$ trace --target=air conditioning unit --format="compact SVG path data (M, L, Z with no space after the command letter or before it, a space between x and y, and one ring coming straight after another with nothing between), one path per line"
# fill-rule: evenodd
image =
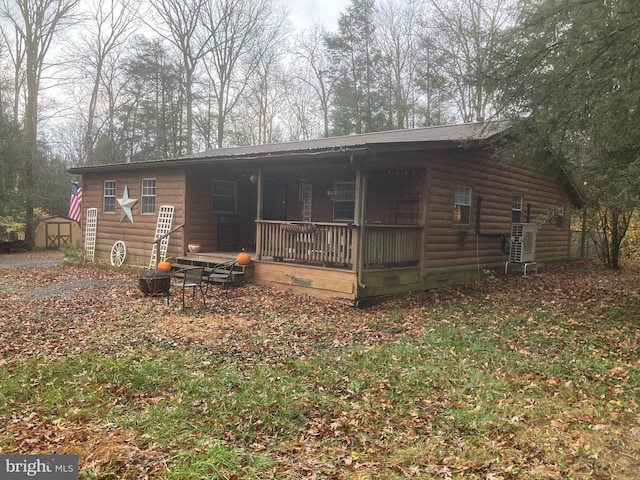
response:
M535 253L536 233L534 224L517 223L512 225L510 255L509 261L516 263L529 263L535 261Z

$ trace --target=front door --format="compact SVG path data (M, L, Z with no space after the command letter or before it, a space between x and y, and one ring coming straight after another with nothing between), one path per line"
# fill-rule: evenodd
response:
M239 227L240 221L238 215L218 215L217 238L218 251L232 252L239 249Z
M285 180L270 180L264 182L263 211L263 219L266 220L283 221L287 219L287 184Z

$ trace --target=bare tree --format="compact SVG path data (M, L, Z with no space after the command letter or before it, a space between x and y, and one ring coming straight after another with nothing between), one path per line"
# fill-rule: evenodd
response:
M215 96L205 81L200 91L194 91L194 95L199 99L194 110L194 123L195 137L194 142L201 142L201 148L206 150L214 148L216 144L215 138L217 138L216 131L217 131L216 112L217 101Z
M11 62L11 68L13 72L12 87L12 120L18 123L20 107L20 99L24 89L25 79L25 67L24 62L25 54L24 43L21 36L15 30L15 26L10 29L14 32L13 36L7 32L3 25L0 29L4 43L7 46L6 51L8 57ZM13 47L10 46L13 42Z
M428 35L431 42L440 58L440 65L449 83L451 96L456 105L462 121L483 121L491 116L492 103L488 86L487 72L493 69L487 64L495 59L487 53L491 51L500 31L511 25L515 15L514 0L452 0L446 3L436 0L429 0L433 14L427 21L434 33Z
M249 117L255 134L252 138L251 144L260 144L271 143L283 140L280 134L280 129L276 121L278 116L285 113L288 80L285 76L285 72L278 63L272 63L268 61L254 75L247 91L246 100L251 113Z
M64 121L53 125L52 133L57 142L57 152L60 157L63 158L67 167L81 167L85 165L84 159L86 154L85 149L86 121L79 114L72 118L68 118Z
M211 32L203 27L203 17L207 4L211 3L207 0L149 0L164 25L157 30L163 37L171 41L181 53L183 65L186 114L186 149L188 154L193 152L193 126L194 122L193 103L193 93L194 77L198 64L205 54Z
M334 85L331 73L330 61L324 42L327 32L323 26L316 24L308 30L301 32L297 39L294 47L295 51L294 69L297 73L294 78L301 82L313 91L318 102L322 117L324 138L329 136L329 117L330 101Z
M208 3L205 25L209 32L210 47L205 63L211 89L216 101L216 145L221 148L224 143L225 125L227 119L241 98L247 86L247 82L259 64L260 56L259 42L262 37L262 32L267 30L273 15L272 0L218 0Z
M314 91L298 77L290 75L286 86L287 90L287 94L286 98L288 114L282 118L282 122L286 129L285 138L289 140L305 140L322 137L325 131L323 127L323 116Z
M79 50L76 56L76 63L87 77L92 79L92 85L86 115L86 130L83 143L84 147L85 163L90 165L94 163L94 150L96 142L101 133L101 129L96 127L96 121L100 91L104 89L105 71L117 58L122 52L124 46L136 28L136 17L132 0L99 0L89 5L91 24L86 24L86 30L80 35Z
M390 121L397 128L409 128L410 113L414 107L417 75L416 76L418 58L417 51L417 33L419 22L419 15L424 8L422 0L382 0L379 4L377 12L377 33L376 37L377 45L382 57L381 65L386 77L387 88L390 94L389 116L396 116Z
M32 246L34 241L34 213L33 192L35 184L34 173L34 163L37 157L38 117L38 102L43 72L47 66L46 61L47 56L56 36L66 27L75 22L74 12L80 0L3 0L0 9L0 15L4 18L14 27L16 36L24 46L24 56L26 64L26 83L27 89L24 122L24 133L28 146L28 152L25 159L25 179L26 191L25 202L26 224L25 240Z
M283 113L283 108L286 104L287 84L286 72L282 66L282 61L287 52L286 48L288 31L285 11L274 12L272 20L265 27L257 44L259 48L257 65L249 82L247 99L254 113L253 117L256 121L258 135L255 143L269 143L283 139L273 136L276 129L274 123L277 115Z

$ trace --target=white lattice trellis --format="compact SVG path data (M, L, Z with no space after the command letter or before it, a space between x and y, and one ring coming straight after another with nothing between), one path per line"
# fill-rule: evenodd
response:
M87 208L84 246L85 252L85 260L88 262L94 262L95 258L95 251L97 228L97 208Z
M160 206L157 224L149 267L149 269L154 269L159 261L165 260L168 248L169 240L169 235L167 235L171 230L174 211L174 206L168 205ZM163 240L156 241L161 238Z

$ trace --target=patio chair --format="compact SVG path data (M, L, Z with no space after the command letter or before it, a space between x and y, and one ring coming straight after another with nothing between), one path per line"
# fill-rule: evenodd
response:
M230 261L219 263L213 266L210 273L207 278L207 294L210 285L217 284L225 287L233 282L233 272L234 268L237 263L237 259L232 261Z
M192 298L195 298L196 290L199 288L202 299L204 308L205 306L206 308L205 293L202 286L204 271L204 267L189 267L172 272L172 275L177 276L175 275L181 276L181 281L176 283L172 283L170 287L180 288L182 292L182 311L185 311L185 290L192 289Z

